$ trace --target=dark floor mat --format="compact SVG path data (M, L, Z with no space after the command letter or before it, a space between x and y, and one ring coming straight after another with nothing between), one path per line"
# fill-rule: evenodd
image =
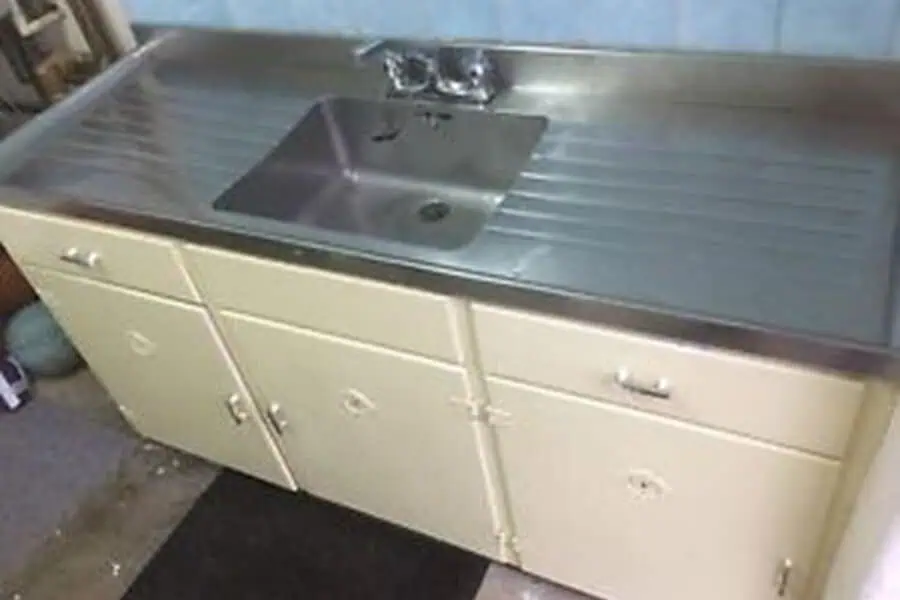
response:
M304 495L288 492L235 473L225 472L212 484L125 595L126 600L216 599L279 600L471 600L476 594L489 562L484 558L363 515Z

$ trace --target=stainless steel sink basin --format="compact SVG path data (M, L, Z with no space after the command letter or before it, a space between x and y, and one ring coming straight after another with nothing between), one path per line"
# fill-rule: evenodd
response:
M345 98L330 98L318 102L276 148L214 203L217 209L443 249L461 248L473 239L502 200L530 156L546 126L545 118L490 113L471 109L396 101L373 101Z

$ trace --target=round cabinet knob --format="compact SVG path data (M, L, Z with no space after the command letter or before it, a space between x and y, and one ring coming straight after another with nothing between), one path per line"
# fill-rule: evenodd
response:
M649 470L643 469L637 469L629 473L627 480L627 484L630 491L638 498L642 500L656 500L661 498L667 494L670 490L669 486L661 476Z
M152 355L156 352L157 346L154 342L139 332L132 330L126 333L129 346L134 353L140 356L147 357Z
M359 391L354 389L344 390L342 394L343 399L342 404L345 410L355 416L361 416L375 409L376 407L375 403L369 399L366 395Z

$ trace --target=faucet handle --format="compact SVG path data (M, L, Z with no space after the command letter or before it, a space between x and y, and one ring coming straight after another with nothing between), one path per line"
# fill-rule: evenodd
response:
M494 69L493 65L483 50L479 48L468 52L463 52L459 58L459 71L476 85L483 81L493 73Z
M385 40L377 40L358 46L352 50L354 61L357 65L362 66L370 62L380 62L389 80L391 87L391 92L406 95L417 94L428 88L432 83L436 70L435 60L423 50L397 41Z
M388 43L384 40L373 40L354 47L351 51L354 63L358 66L365 66L374 56L379 55L387 50Z
M448 96L465 99L484 104L490 101L496 93L495 70L491 61L483 49L478 48L461 50L453 48L447 50L439 64L440 70L436 79L436 87L438 91Z
M405 95L416 94L424 91L431 85L436 73L437 68L434 59L423 52L418 50L407 50L401 52L389 51L384 53L383 67L391 83L394 92Z

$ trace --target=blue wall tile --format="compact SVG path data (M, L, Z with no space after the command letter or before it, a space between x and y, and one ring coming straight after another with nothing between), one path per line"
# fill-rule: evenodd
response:
M571 13L575 6L584 4L584 0L559 0L551 17L544 0L496 0L499 12L500 37L507 40L516 41L548 42L574 39L577 35L578 20L571 17Z
M627 46L672 46L675 42L675 28L676 0L561 0L553 2L546 0L498 0L500 8L500 35L505 40L527 42L564 42Z
M780 4L779 0L682 0L678 30L678 42L682 47L735 51L773 51L776 47L776 28Z
M301 20L296 17L295 10L295 3L260 0L224 0L232 24L248 29L285 30L294 30L302 25L313 28L311 23L306 23L306 19Z
M521 42L568 43L597 45L743 51L871 57L891 54L900 57L900 33L896 33L899 0L122 0L137 22L178 23L245 28L421 38L469 38Z
M233 27L247 29L286 31L300 31L318 33L348 30L351 26L347 19L349 13L342 0L219 0L225 5L228 17Z
M581 13L572 15L580 25L583 39L591 44L672 47L675 43L677 4L678 0L585 0L586 5Z
M428 19L432 24L434 35L443 39L465 38L474 39L495 39L499 37L500 25L500 13L498 3L486 0L427 0Z
M233 25L225 0L123 0L124 5L135 21L158 23L202 25L217 27Z
M379 35L403 37L434 37L430 27L428 7L423 0L338 0L330 4L337 11L343 11L344 19L349 33L375 36ZM295 1L296 3L305 5L309 0Z
M900 57L900 22L898 22L894 28L892 41L891 45L890 54L893 57Z
M883 56L888 52L896 20L897 0L785 0L781 21L780 50L800 54L822 54L861 57Z

